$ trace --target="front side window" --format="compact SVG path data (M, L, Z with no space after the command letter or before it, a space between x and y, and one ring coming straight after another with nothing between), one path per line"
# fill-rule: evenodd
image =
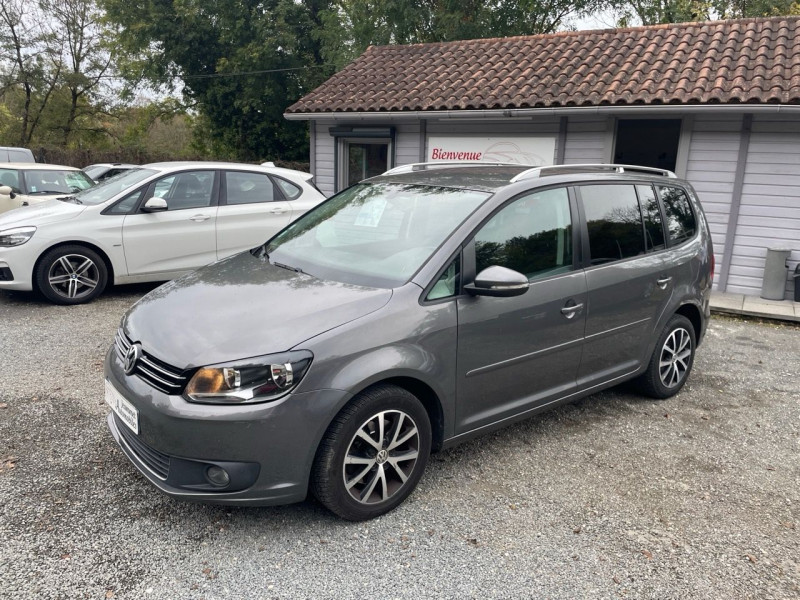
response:
M178 210L211 206L215 171L195 171L175 174L164 178L156 182L154 195L167 201L168 210Z
M10 169L4 168L0 170L0 186L7 186L11 188L14 193L21 193L19 178L19 171L16 169Z
M333 197L296 221L271 240L264 250L270 261L300 269L312 275L341 282L378 287L394 287L407 282L432 254L475 209L490 196L485 192L418 185L380 183L356 185Z
M635 190L633 185L586 185L579 188L588 228L591 264L598 265L639 255L645 253L642 218Z
M225 175L226 187L226 203L230 205L249 204L267 202L272 202L275 198L274 187L272 181L267 175L262 173L229 171Z
M526 275L530 279L544 277L572 270L572 225L567 188L558 188L538 192L521 197L505 207L492 217L475 235L476 269L477 273L490 266L502 266Z
M672 246L678 245L694 236L696 229L696 221L688 198L682 189L669 186L657 186L664 208L669 239Z

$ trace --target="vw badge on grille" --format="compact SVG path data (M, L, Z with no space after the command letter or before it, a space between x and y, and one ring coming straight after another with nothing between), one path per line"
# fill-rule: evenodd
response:
M141 345L138 343L134 343L129 348L124 357L124 371L127 375L131 375L135 369L137 363L141 356Z

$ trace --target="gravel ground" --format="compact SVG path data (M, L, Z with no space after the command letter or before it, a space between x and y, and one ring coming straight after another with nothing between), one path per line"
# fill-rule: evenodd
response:
M101 359L126 308L150 287L119 288L89 306L55 307L24 294L0 293L0 598L433 598L737 598L784 599L800 597L800 327L714 318L687 388L675 398L662 402L646 400L623 388L605 392L434 456L417 491L396 511L371 522L355 524L337 520L312 500L287 507L244 509L189 504L168 499L140 477L115 446L105 426Z

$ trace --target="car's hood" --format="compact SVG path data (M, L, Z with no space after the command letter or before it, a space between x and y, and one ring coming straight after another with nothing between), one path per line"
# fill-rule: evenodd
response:
M22 226L38 226L50 223L73 218L85 210L87 206L52 199L46 201L17 208L4 213L0 214L0 230Z
M191 368L289 350L314 336L380 309L391 299L392 290L369 288L319 279L272 265L266 259L244 252L196 271L162 286L143 297L124 318L124 329L133 342L140 342L147 353L179 368Z

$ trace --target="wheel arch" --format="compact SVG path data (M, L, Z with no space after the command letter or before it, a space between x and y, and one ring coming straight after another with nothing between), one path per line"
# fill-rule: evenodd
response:
M60 247L67 246L83 246L95 252L100 256L104 263L108 273L108 284L113 284L115 280L115 273L113 263L107 253L98 245L82 240L67 240L65 241L60 241L49 246L42 251L37 258L34 264L31 276L35 287L36 285L36 274L43 259L49 252Z
M687 318L691 323L695 332L696 345L701 340L703 327L703 318L699 307L692 303L686 303L677 308L674 314L681 315Z

